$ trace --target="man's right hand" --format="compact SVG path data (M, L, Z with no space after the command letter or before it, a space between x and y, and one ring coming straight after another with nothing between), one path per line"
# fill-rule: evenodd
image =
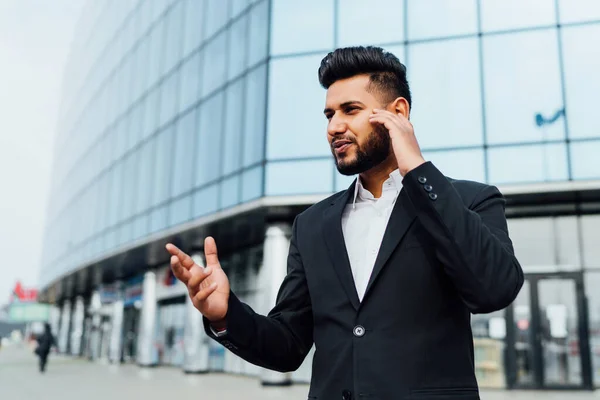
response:
M223 326L228 309L228 303L230 292L230 287L228 278L222 269L218 259L216 243L212 237L206 237L204 247L206 263L206 267L203 268L195 263L191 257L170 243L166 245L167 251L172 255L171 260L171 268L175 276L188 287L189 294L193 304L214 326Z

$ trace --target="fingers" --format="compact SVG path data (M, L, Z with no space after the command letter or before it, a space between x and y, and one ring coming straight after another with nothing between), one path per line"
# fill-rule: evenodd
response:
M200 290L195 294L194 299L196 301L201 302L207 299L217 288L217 284L218 283L214 282L213 283L206 287Z
M182 266L177 256L172 256L170 261L171 267L171 269L176 278L182 282L187 285L189 280L191 277L190 271Z
M181 265L188 270L195 264L191 257L179 249L175 246L170 243L166 245L166 247L167 251L172 255L177 257L178 258Z
M201 285L207 277L211 274L212 270L208 267L204 268L197 267L199 268L193 268L193 270L188 272L192 275L187 283L188 288L191 292L191 294L195 294L195 292L199 289ZM208 285L202 285L203 288Z
M204 246L206 265L218 268L220 268L217 251L217 247L214 238L209 236L205 240Z

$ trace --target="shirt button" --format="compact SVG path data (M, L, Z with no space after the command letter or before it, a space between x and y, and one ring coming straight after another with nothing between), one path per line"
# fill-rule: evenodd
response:
M429 198L434 201L438 198L438 195L435 193L431 192L430 194L429 192Z
M363 326L359 325L358 325L354 327L353 332L356 337L360 337L364 336L365 332L365 328Z
M419 175L418 180L421 184L423 184L427 182L427 179L425 177L421 176L420 177Z
M428 192L431 192L433 189L434 188L430 185L426 184L425 186L424 184L424 190Z

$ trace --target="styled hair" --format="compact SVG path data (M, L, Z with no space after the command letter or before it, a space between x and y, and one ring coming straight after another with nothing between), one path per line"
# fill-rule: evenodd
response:
M377 92L385 104L399 97L405 98L410 106L412 106L411 94L406 76L406 68L395 55L376 46L351 46L353 47L338 48L324 57L318 70L319 81L322 87L327 89L338 80L349 78L358 75L369 75L370 81L367 90L372 93Z

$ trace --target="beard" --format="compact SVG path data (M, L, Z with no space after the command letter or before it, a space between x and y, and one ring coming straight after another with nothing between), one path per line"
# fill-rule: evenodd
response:
M377 125L369 135L366 141L363 145L358 145L355 140L351 139L357 147L355 158L350 160L348 156L341 158L336 157L333 145L331 149L333 154L337 169L341 174L349 176L359 174L369 170L385 161L390 154L391 142L387 129L381 125Z

